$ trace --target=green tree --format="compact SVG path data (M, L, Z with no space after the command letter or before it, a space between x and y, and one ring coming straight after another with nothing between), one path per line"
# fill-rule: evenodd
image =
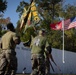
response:
M5 0L0 0L0 14L2 12L3 14L6 9L7 7L7 1Z
M25 6L27 10L28 9L29 3L25 2L26 1L21 1L16 10L17 13L19 13L19 16L20 18L22 14L24 10L23 10Z
M0 0L0 12L0 17L3 17L3 14L1 14L2 13L4 13L7 7L7 1L5 0ZM3 34L1 24L0 25L0 38L2 34Z
M37 7L39 13L41 17L41 21L40 22L36 27L37 31L39 29L45 29L47 31L47 35L46 35L48 39L49 42L51 43L52 47L60 49L64 48L61 46L63 46L62 35L62 31L58 30L60 31L51 30L50 25L51 23L55 23L60 21L62 17L62 20L64 17L65 20L70 18L74 16L76 16L76 12L75 14L76 10L76 6L74 5L69 5L71 4L65 5L64 6L64 2L62 2L66 0L35 0ZM66 50L75 51L76 47L75 49L76 45L76 38L75 40L76 36L75 38L76 32L76 31L74 28L68 31L66 29L65 33L64 38L65 36L65 44L64 45L66 46L64 46ZM25 5L26 9L28 9L29 3L24 2L24 5L24 6L21 6L20 4L17 10L20 14L21 15L23 11L23 9ZM26 37L30 36L29 35L29 31L31 35L32 34L30 29L28 29L28 31L26 33ZM24 35L22 38L23 33L21 33L21 35L22 39L26 40ZM34 30L33 33L35 32ZM69 45L68 43L69 41Z

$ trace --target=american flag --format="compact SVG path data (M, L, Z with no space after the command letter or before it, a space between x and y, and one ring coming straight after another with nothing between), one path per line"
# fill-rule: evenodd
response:
M66 20L64 20L64 30L66 30L76 27L76 17L71 18Z
M70 23L68 27L68 29L76 27L76 17L74 17L70 19Z

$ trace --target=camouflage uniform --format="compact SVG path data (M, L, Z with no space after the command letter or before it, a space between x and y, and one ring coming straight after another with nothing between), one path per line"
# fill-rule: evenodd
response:
M45 37L43 36L37 36L34 38L33 39L31 43L31 52L32 56L31 54L32 66L32 71L31 75L45 75L45 56L44 58L45 47L47 46L47 42Z
M2 47L0 57L0 75L15 75L17 68L17 61L15 49L16 44L14 42L15 39L18 39L18 37L17 37L15 32L9 31L7 33L2 36L1 41Z

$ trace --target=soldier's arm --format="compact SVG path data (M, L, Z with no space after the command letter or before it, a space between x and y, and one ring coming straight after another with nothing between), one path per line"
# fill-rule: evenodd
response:
M15 43L16 44L20 44L21 40L20 41L20 36L17 36L15 33L13 36L13 40Z

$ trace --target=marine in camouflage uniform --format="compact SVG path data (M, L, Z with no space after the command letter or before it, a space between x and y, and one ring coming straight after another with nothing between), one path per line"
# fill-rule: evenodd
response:
M32 67L32 71L31 75L45 75L45 56L44 58L45 49L48 45L48 43L45 36L44 37L45 32L42 30L40 30L39 33L39 35L34 38L33 39L31 43L31 55Z
M0 60L0 75L15 75L15 74L17 70L17 61L15 49L17 43L18 45L20 42L20 40L18 36L16 35L13 24L12 23L8 23L10 24L7 24L7 27L8 31L2 36L0 44L1 49Z

